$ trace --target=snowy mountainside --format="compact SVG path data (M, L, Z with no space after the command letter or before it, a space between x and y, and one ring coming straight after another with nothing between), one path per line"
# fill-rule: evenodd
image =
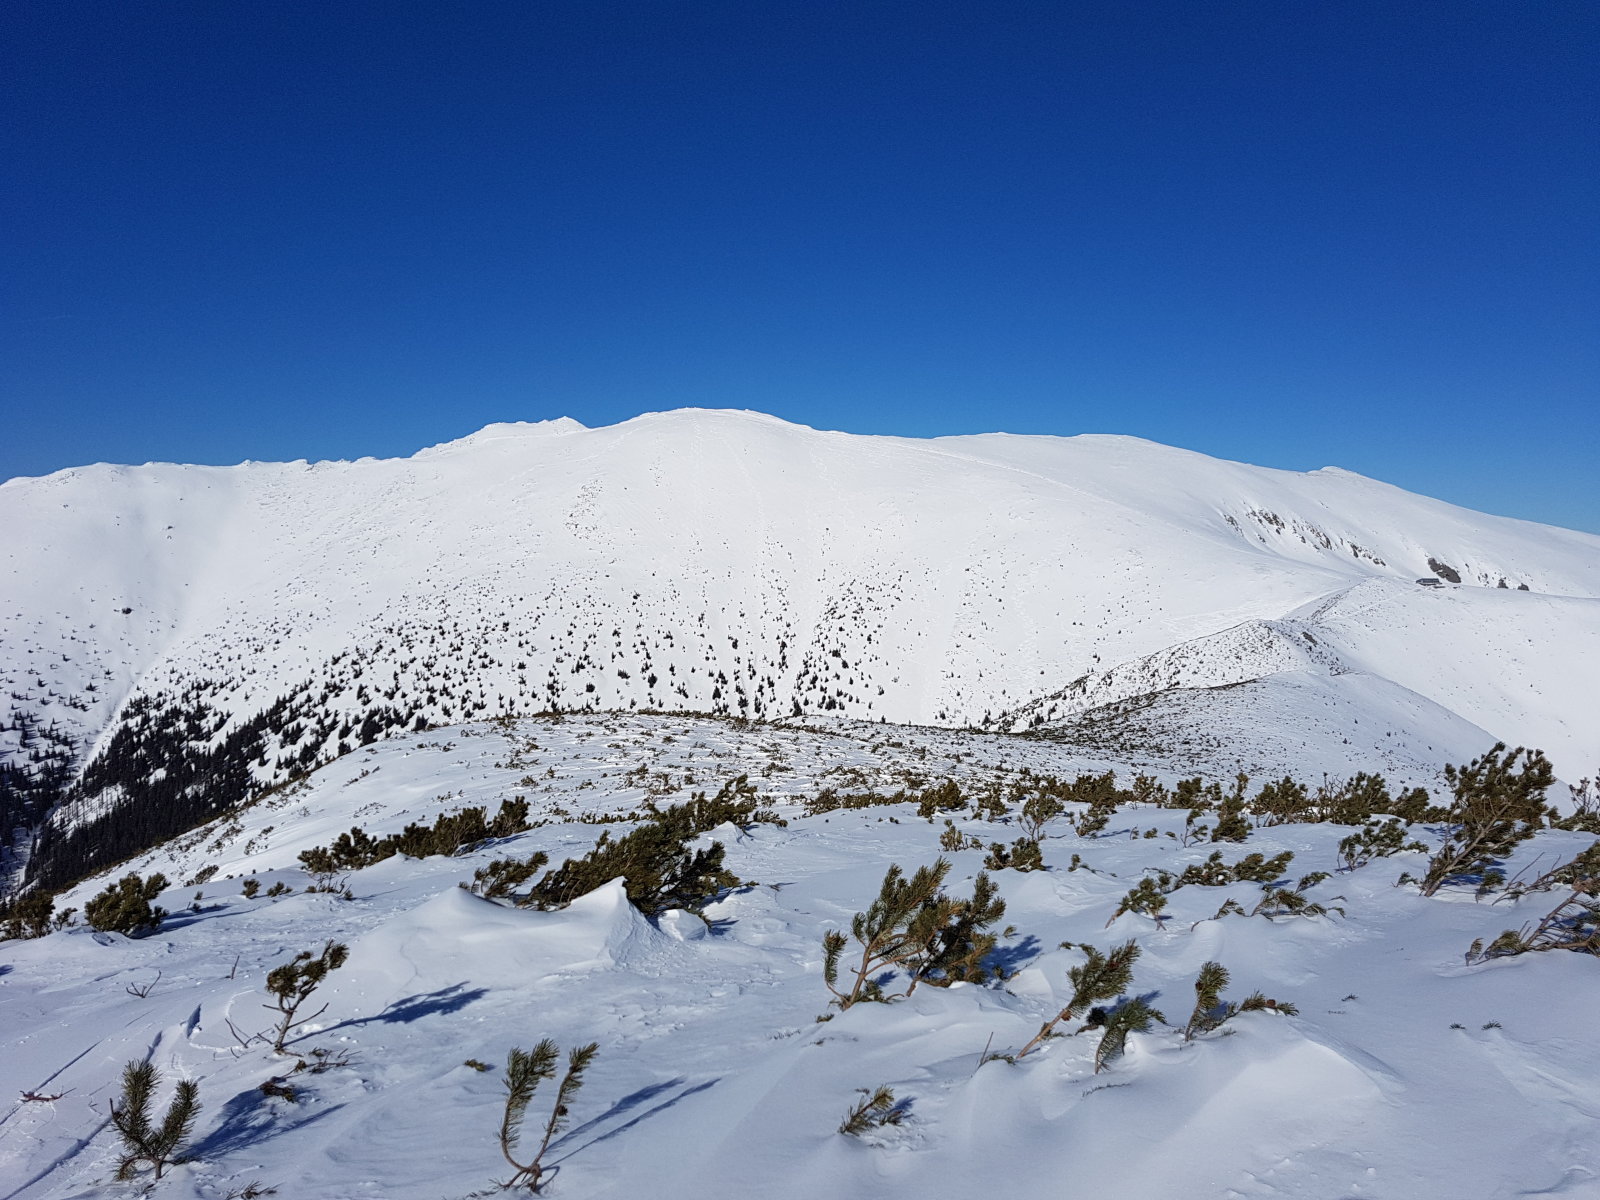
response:
M1441 790L1432 758L1479 747L1482 739L1445 721L1437 747L1395 745L1375 729L1369 743L1358 748L1329 742L1314 713L1322 696L1272 696L1271 703L1303 710L1291 726L1304 734L1279 746L1263 736L1248 762L1235 759L1233 740L1190 746L1164 736L1137 739L1119 723L1119 738L1088 752L1051 738L828 719L779 725L678 714L586 714L477 722L424 733L400 734L356 751L263 798L119 864L117 871L160 872L175 880L294 871L301 851L331 842L354 824L379 837L473 804L493 811L502 800L526 798L535 820L575 821L567 854L587 848L595 832L584 820L685 800L698 791L712 793L727 779L746 774L767 801L790 806L829 788L845 793L914 791L949 778L969 792L1016 787L1032 775L1145 772L1170 784L1185 777L1227 778L1242 768L1260 784L1292 774L1311 785L1363 769L1384 774L1396 791L1411 787ZM79 904L105 884L101 875L61 894L60 904ZM1382 711L1378 700L1368 700L1361 713ZM1221 713L1211 715L1221 729L1228 728ZM1325 726L1343 727L1336 714Z
M1553 898L1474 903L1470 883L1428 900L1393 882L1426 861L1410 850L1313 885L1327 915L1277 919L1217 915L1225 900L1254 904L1259 884L1187 885L1171 893L1166 921L1116 911L1119 897L1148 872L1199 863L1218 845L1180 845L1184 811L1130 804L1096 837L1058 826L1044 842L1045 870L995 872L1015 934L1001 942L1004 985L923 987L904 1000L827 1014L820 939L870 903L890 862L910 869L948 855L953 893L970 893L983 851L949 849L912 803L806 815L795 801L821 785L882 788L949 774L976 788L1045 770L1067 776L1100 766L1045 738L825 720L815 731L683 716L596 715L485 723L396 737L356 751L229 819L117 869L161 870L177 882L159 899L174 915L145 938L73 928L0 945L0 1195L9 1200L114 1200L118 1142L107 1118L124 1062L147 1058L165 1077L197 1080L202 1108L187 1151L151 1194L190 1200L273 1194L305 1200L433 1200L489 1194L509 1173L496 1143L507 1052L551 1036L564 1049L597 1040L601 1050L548 1157L550 1197L878 1195L890 1200L937 1195L1054 1194L1071 1187L1129 1200L1592 1195L1600 1180L1593 1126L1600 1109L1600 1050L1588 1035L1596 969L1591 955L1547 952L1465 966L1466 946L1541 915ZM497 906L457 887L493 858L581 854L601 830L580 820L716 787L745 772L790 823L718 830L741 886L705 910L644 919L614 880L557 912ZM528 795L535 829L453 857L391 858L348 876L351 898L307 891L296 853L357 821L377 833L463 805L492 806L512 790ZM1072 1031L1013 1063L985 1056L1016 1051L1067 1002L1084 943L1106 948L1130 938L1142 948L1131 987L1166 1016L1099 1072L1094 1031ZM314 996L321 1011L282 1057L246 1038L270 1022L263 982L272 968L333 938L351 950ZM1209 959L1229 968L1234 1001L1257 989L1299 1011L1243 1013L1218 1032L1184 1040L1196 972ZM1260 826L1223 855L1293 853L1288 876L1332 868L1345 825ZM883 1085L905 1106L905 1122L856 1139L836 1131L859 1091ZM1594 837L1546 830L1506 863L1512 874L1581 851ZM983 843L1015 836L1016 824L955 812L958 831ZM1293 674L1216 691L1326 683L1327 675ZM318 1049L339 1066L295 1072ZM530 1110L530 1128L548 1112L549 1084ZM78 905L105 877L61 898Z
M774 720L829 714L863 719L1012 728L1129 696L1131 686L1206 688L1284 672L1284 648L1197 653L1296 620L1331 650L1293 669L1367 672L1417 693L1497 738L1544 746L1570 778L1600 762L1600 728L1581 685L1600 668L1600 538L1461 510L1335 469L1298 473L1243 466L1130 438L974 436L921 440L819 432L751 413L683 410L588 430L571 421L500 425L398 461L82 468L0 484L0 527L19 531L0 560L0 678L11 701L0 753L23 772L43 748L70 746L78 781L38 849L44 879L87 851L70 834L123 808L178 814L163 828L101 830L97 844L144 845L348 750L400 730L541 710L690 710ZM1111 675L1069 707L1055 701L1082 680ZM1413 582L1436 571L1461 579L1438 594Z

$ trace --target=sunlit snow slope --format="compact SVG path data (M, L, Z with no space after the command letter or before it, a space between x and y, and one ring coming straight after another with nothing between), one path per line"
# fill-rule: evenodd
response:
M1218 686L1312 674L1330 680L1330 713L1354 680L1389 713L1417 710L1467 744L1498 738L1543 747L1571 779L1600 763L1593 683L1600 669L1600 537L1474 513L1332 468L1304 474L1246 466L1125 437L973 436L920 440L820 432L749 412L681 410L589 430L572 421L498 425L402 460L88 467L0 484L0 674L12 711L0 750L25 763L20 724L50 727L75 743L74 770L139 721L149 769L162 770L159 745L215 746L237 732L239 769L264 785L394 730L545 709L693 710L771 719L823 712L872 720L1048 730L1108 704L1159 691L1197 699ZM95 812L116 804L128 755L79 789L74 809ZM1435 742L1422 727L1357 734ZM1436 574L1461 580L1432 590L1415 581ZM1268 727L1278 718L1269 702L1251 720Z

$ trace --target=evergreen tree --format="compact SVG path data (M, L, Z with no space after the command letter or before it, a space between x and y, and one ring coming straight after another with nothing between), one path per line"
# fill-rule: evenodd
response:
M507 1092L499 1137L502 1154L516 1172L504 1187L525 1187L534 1194L539 1191L544 1171L542 1159L555 1135L565 1126L571 1102L582 1085L584 1072L598 1052L597 1042L576 1048L569 1053L567 1069L558 1086L556 1098L536 1152L526 1164L518 1160L522 1126L527 1109L540 1082L554 1077L559 1050L553 1039L545 1038L539 1042L531 1053L518 1048L510 1050L504 1084Z
M141 1162L154 1167L154 1176L158 1180L167 1166L183 1161L176 1152L189 1136L199 1108L197 1082L185 1079L177 1084L174 1097L159 1127L151 1125L150 1099L159 1082L159 1075L151 1063L136 1061L128 1062L124 1070L120 1102L112 1101L111 1120L125 1144L117 1175L118 1180L130 1179Z
M1217 822L1211 832L1210 841L1243 842L1248 838L1251 828L1244 814L1246 806L1245 791L1248 784L1248 776L1240 772L1236 777L1234 789L1220 804L1217 811Z
M158 873L146 880L135 874L129 874L88 901L85 906L85 919L94 930L119 932L129 936L136 936L157 929L167 915L166 911L149 903L169 885L166 877Z
M853 983L843 991L838 985L839 960L849 941L841 931L829 931L824 937L824 981L841 1010L861 1001L880 1001L895 998L884 993L876 977L887 969L898 969L908 978L903 995L910 995L921 981L941 985L957 981L985 982L990 976L982 960L996 945L996 936L985 932L1004 915L1005 905L987 874L978 873L971 900L960 900L944 894L943 884L952 864L941 856L933 865L921 867L907 880L898 864L890 865L873 905L852 919L852 935L862 948Z
M310 951L302 951L292 960L273 969L267 977L266 988L276 1003L264 1007L277 1010L280 1016L273 1043L274 1052L286 1053L286 1042L292 1032L326 1011L326 1005L304 1018L296 1019L298 1010L330 972L342 966L348 957L348 946L329 940L319 954L314 956Z
M1423 895L1432 897L1447 880L1460 875L1481 874L1539 828L1547 815L1544 794L1554 779L1552 767L1541 751L1518 747L1507 754L1505 743L1497 743L1491 751L1464 767L1447 766L1444 773L1454 793L1447 820L1455 827L1431 860L1420 886Z

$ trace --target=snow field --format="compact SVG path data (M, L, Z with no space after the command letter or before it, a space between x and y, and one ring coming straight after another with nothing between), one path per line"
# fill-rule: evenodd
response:
M125 867L185 878L212 864L219 875L161 897L174 914L159 933L136 941L79 928L0 946L0 1199L114 1197L115 1138L102 1126L123 1062L148 1054L166 1076L201 1080L194 1162L174 1169L157 1194L213 1199L255 1181L303 1199L463 1197L509 1175L494 1143L506 1051L551 1036L565 1049L595 1039L602 1050L552 1152L551 1196L1069 1195L1433 1199L1600 1192L1600 1047L1590 1035L1596 988L1592 958L1550 953L1464 966L1466 945L1540 915L1555 899L1493 904L1449 891L1426 901L1393 881L1425 860L1407 853L1322 882L1310 893L1344 917L1209 920L1226 897L1253 902L1256 884L1179 889L1161 926L1133 913L1105 923L1146 866L1178 870L1220 847L1177 845L1183 813L1125 806L1102 837L1079 839L1058 821L1042 873L997 873L1017 935L999 953L1014 974L1003 988L922 987L904 1002L860 1005L825 1022L820 937L871 902L889 862L910 870L939 856L939 830L905 805L805 816L788 804L789 826L720 831L733 872L755 881L708 908L709 925L684 913L646 922L611 884L556 913L497 907L456 887L491 857L582 854L601 831L576 815L630 810L643 798L629 771L691 772L700 791L747 770L768 797L812 795L821 781L884 790L907 769L977 781L1031 769L1099 769L1043 742L864 726L812 733L668 717L450 729L386 743L323 768L296 795L251 809L226 838L215 830ZM1251 1013L1188 1045L1171 1027L1130 1038L1129 1053L1095 1076L1092 1033L1055 1040L1014 1065L981 1056L1018 1049L1067 999L1075 942L1107 947L1132 936L1143 947L1133 986L1181 1030L1200 963L1222 961L1236 1001L1255 988L1300 1007L1298 1017ZM539 818L562 808L572 815L459 858L391 859L350 876L353 901L319 893L244 900L240 876L305 887L294 855L357 822L373 833L522 790ZM295 1045L348 1055L349 1066L289 1076L296 1103L264 1096L258 1087L295 1064L233 1037L266 1027L266 970L331 938L350 945L350 959L312 998L329 1006ZM1294 851L1289 877L1332 868L1342 826L1263 828L1222 856ZM834 1132L859 1089L883 1084L910 1105L906 1123L860 1140ZM1508 871L1572 855L1592 839L1547 832L1519 852ZM966 895L983 853L956 852L948 889ZM1016 828L957 817L956 825L986 842L1013 839ZM559 766L557 777L523 790L517 779ZM12 1100L24 1091L63 1097L51 1103ZM161 975L145 999L126 992ZM529 1111L541 1121L549 1084Z

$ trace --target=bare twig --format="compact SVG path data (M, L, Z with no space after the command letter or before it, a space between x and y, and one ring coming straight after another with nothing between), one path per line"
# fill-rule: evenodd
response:
M246 1035L240 1031L230 1019L225 1019L225 1023L238 1044L236 1049L230 1047L230 1052L236 1059L249 1050L252 1045L259 1041L266 1042L266 1036L264 1032Z
M975 1066L974 1073L987 1061L988 1055L993 1039L993 1033L992 1030L983 1050L980 1054L977 1065Z

